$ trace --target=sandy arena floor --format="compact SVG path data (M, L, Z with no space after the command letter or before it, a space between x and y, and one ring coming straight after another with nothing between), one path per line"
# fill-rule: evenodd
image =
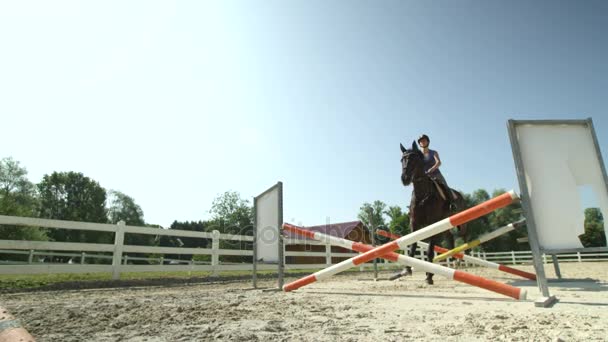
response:
M540 294L534 282L520 280L494 270L471 268L470 272L527 288L529 301L520 302L481 289L435 277L435 286L424 285L424 274L416 271L413 276L392 282L385 280L391 272L381 272L381 280L374 282L370 272L341 275L290 293L251 289L251 282L240 282L168 287L150 287L38 292L0 295L0 304L12 312L39 341L200 341L211 340L292 341L392 341L436 339L462 341L514 340L519 341L608 341L608 263L563 263L562 276L576 280L550 284L552 293L561 300L551 309L535 308L533 301ZM260 287L276 286L276 281L262 281ZM554 277L552 266L546 266L548 275ZM531 266L519 268L531 271Z

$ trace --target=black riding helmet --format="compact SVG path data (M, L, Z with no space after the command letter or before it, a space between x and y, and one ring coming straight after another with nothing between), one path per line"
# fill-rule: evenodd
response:
M426 139L429 144L430 144L430 139L426 134L422 134L417 140L418 144L420 144L420 141L424 139Z

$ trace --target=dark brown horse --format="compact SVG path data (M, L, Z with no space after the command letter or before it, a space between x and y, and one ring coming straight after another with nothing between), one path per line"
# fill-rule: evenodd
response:
M410 226L413 232L448 217L454 212L463 210L465 206L462 194L452 189L443 188L442 190L446 197L451 195L448 191L453 191L456 196L451 202L443 198L440 193L435 182L424 172L424 155L418 148L416 142L412 142L412 148L408 150L404 146L400 144L402 155L402 172L401 179L404 186L408 186L413 183L413 190L409 209L410 221ZM447 248L451 249L454 248L454 236L449 230L430 238L428 242L429 246L427 252L428 261L432 262L434 255L434 246L440 243L443 237L447 240ZM405 275L411 275L411 267L407 266L403 271L392 276L391 281ZM415 257L417 246L416 242L410 246L408 254L411 257ZM433 284L433 274L426 272L426 283ZM462 226L458 229L461 236L464 236L465 230Z

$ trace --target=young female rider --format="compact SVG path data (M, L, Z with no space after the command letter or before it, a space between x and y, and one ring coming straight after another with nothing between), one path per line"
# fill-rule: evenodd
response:
M447 191L446 196L451 197L451 199L456 199L456 195L452 192L447 183L439 168L441 165L441 161L438 152L429 148L430 138L426 134L422 134L417 140L418 144L422 150L424 157L424 163L425 173L432 179L436 181L442 185L445 189Z

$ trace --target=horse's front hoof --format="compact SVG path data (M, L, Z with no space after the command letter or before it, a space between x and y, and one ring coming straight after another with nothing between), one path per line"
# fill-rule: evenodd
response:
M402 272L398 272L400 273L396 273L389 277L389 281L390 280L392 281L400 278L403 277Z
M404 276L412 275L412 271L410 267L406 268L400 272L393 274L390 278L389 276L389 280L395 280L400 278Z
M426 278L426 283L429 285L433 285L434 283L433 279L431 278Z

